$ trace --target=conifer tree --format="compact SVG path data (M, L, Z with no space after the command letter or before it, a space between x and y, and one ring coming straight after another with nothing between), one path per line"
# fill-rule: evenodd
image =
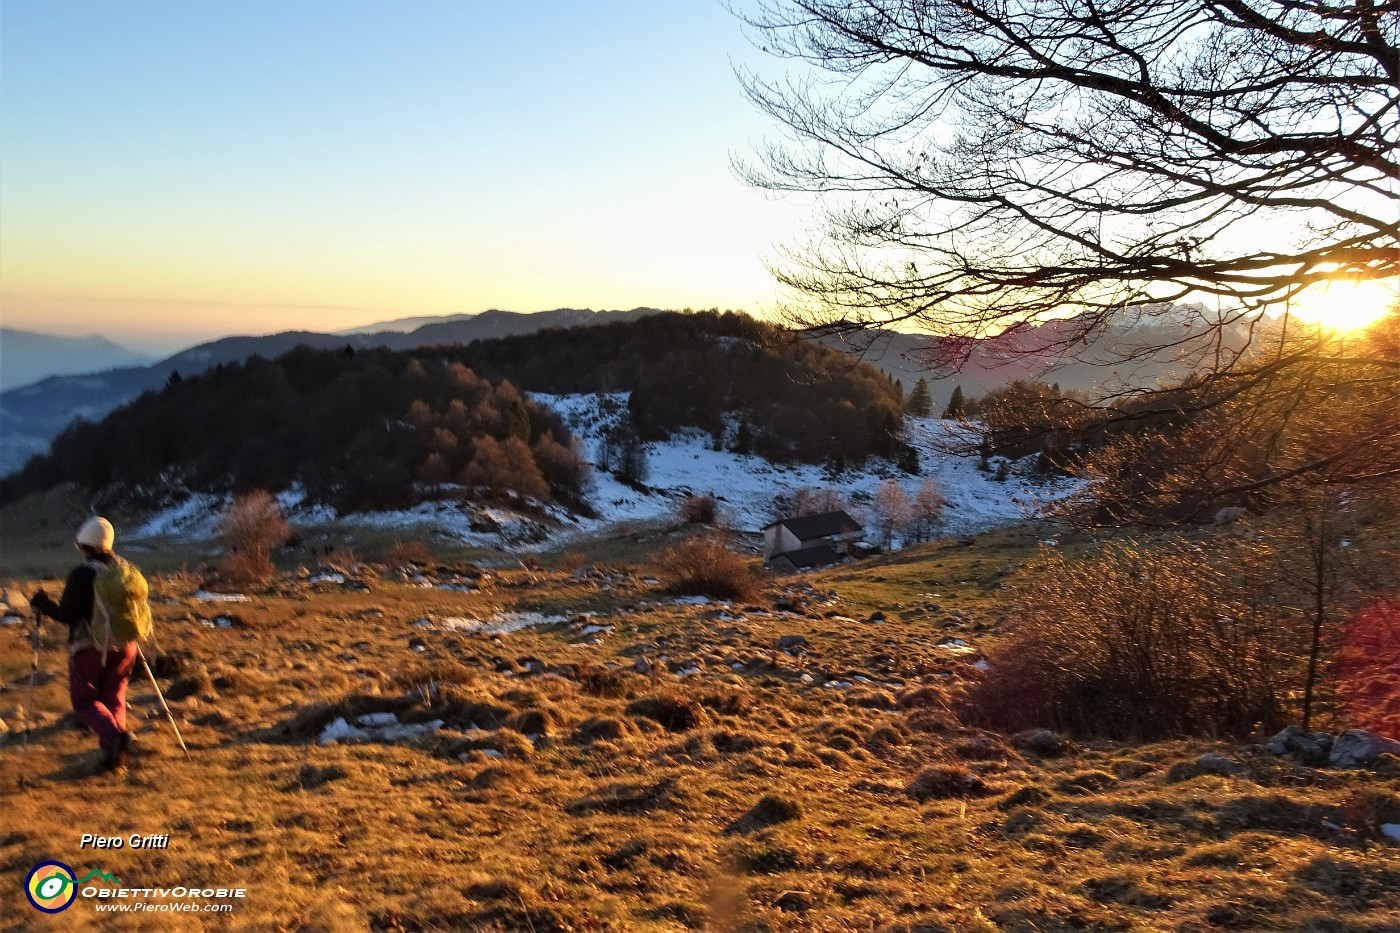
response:
M909 395L905 405L906 413L914 417L928 417L932 410L932 400L927 381L920 377Z
M967 416L966 400L961 385L955 385L942 417L946 419L961 419Z
M747 419L741 420L737 430L733 450L736 454L749 454L752 449L752 433L748 423Z

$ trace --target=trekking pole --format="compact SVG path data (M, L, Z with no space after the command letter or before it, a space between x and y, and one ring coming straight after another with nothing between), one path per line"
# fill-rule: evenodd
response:
M40 634L40 622L41 614L36 608L33 612L34 618L34 625L32 637L32 660L29 685L28 703L26 707L25 722L25 745L29 745L30 732L34 717L34 702L36 681L39 664Z
M151 668L145 658L138 644L138 656L158 697L159 702L171 724L178 741L186 758L191 758L184 742L172 713L168 707Z

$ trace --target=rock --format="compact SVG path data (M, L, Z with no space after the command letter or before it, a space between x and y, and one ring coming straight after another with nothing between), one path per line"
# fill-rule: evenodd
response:
M1400 843L1400 824L1394 823L1385 823L1380 825L1380 833L1385 837L1397 843Z
M8 614L25 615L30 608L29 599L17 588L6 587L0 594L0 602L8 609Z
M886 621L886 614L882 611L874 611L865 621L873 623Z
M1278 756L1293 755L1302 763L1310 765L1321 765L1326 763L1333 746L1333 738L1326 732L1305 733L1301 727L1294 725L1285 728L1268 741L1266 748L1270 753Z
M1046 729L1042 729L1020 734L1014 739L1014 743L1021 749L1043 757L1054 757L1064 752L1067 746L1064 740L1054 731Z
M1300 726L1290 725L1272 737L1266 745L1267 750L1272 754L1280 756L1290 753L1296 741L1306 735Z
M808 641L804 636L797 634L783 635L779 638L777 644L779 649L785 650L800 649L804 648L808 645Z
M644 675L650 675L652 668L651 664L643 657L637 657L634 662L633 668L636 673Z
M1217 753L1207 753L1200 756L1196 762L1198 768L1205 773L1227 776L1237 774L1243 771L1244 767L1239 763L1231 760Z
M1400 754L1400 742L1372 733L1361 730L1348 730L1336 738L1330 751L1328 762L1331 767L1345 769L1367 767L1375 763L1383 754Z
M1250 511L1246 508L1237 506L1230 506L1219 509L1214 517L1214 523L1217 525L1222 525L1234 522L1248 515Z

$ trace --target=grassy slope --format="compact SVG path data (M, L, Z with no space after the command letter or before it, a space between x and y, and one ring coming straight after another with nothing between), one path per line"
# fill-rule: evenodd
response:
M156 580L160 647L182 662L194 694L173 703L194 757L182 759L145 683L132 684L141 753L122 776L97 773L93 739L54 720L67 706L62 677L41 686L36 707L52 721L29 744L0 746L0 865L16 887L34 862L57 857L81 871L103 867L127 884L210 883L246 886L250 895L231 915L132 915L101 921L84 902L53 918L39 916L14 894L0 899L0 930L116 929L401 930L702 929L921 930L1396 930L1400 850L1371 839L1366 805L1393 806L1400 783L1392 774L1302 772L1258 758L1244 775L1168 781L1170 767L1219 746L1196 742L1142 747L1086 744L1063 758L1041 760L956 723L940 706L949 685L970 672L968 661L935 646L950 634L978 645L994 637L1017 584L1034 576L1039 531L986 535L973 545L935 544L808 577L815 590L795 616L772 611L779 582L748 607L676 606L638 576L582 581L560 571L503 571L475 594L415 589L383 579L367 593L297 582L233 607L195 603L186 578ZM405 690L438 682L443 690L400 715L507 727L477 742L506 750L504 761L463 749L479 732L386 745L317 745L313 736L330 715L392 707ZM563 624L496 637L422 631L413 619L487 615L497 609L595 612L617 627L594 647ZM966 768L987 784L986 794L916 801L904 790L926 766ZM25 700L29 656L19 628L0 629L0 716ZM166 851L79 852L81 833L172 833ZM660 695L700 715L697 725L675 733L626 709L633 698ZM683 679L630 673L635 655L705 661L705 673ZM579 665L578 677L508 677L494 670L498 659ZM766 795L794 808L798 816L766 827L741 820ZM890 684L835 690L802 684L801 673ZM805 634L813 651L797 659L771 650L777 636ZM59 672L64 656L50 629L42 667ZM202 624L225 608L240 618L231 629ZM885 710L894 694L929 705ZM509 727L547 734L536 748ZM608 660L630 670L610 676Z

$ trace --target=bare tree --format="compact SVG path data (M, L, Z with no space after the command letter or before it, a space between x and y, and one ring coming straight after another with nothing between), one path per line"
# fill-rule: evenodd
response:
M870 507L872 519L883 547L888 549L892 544L896 532L906 527L910 522L912 511L908 497L898 483L891 478L881 483L875 493Z
M813 66L813 72L778 80L741 73L749 99L788 130L789 142L769 147L740 173L766 189L819 193L825 220L825 238L792 249L777 277L796 292L791 315L807 327L846 330L914 323L940 338L943 361L956 364L970 352L970 342L1013 326L1079 312L1073 324L1054 331L1061 347L1081 346L1133 306L1206 299L1184 330L1218 335L1264 308L1285 307L1301 291L1323 280L1384 278L1400 274L1400 109L1400 6L1386 0L1167 0L1153 4L1088 0L770 0L744 19L768 51ZM1233 364L1232 348L1216 343L1216 368Z
M909 528L912 536L916 542L923 542L932 538L934 530L942 519L947 504L940 485L936 479L932 476L923 478L910 504L910 516Z
M214 530L224 543L226 552L225 571L230 580L237 582L258 583L270 578L274 570L270 553L286 542L291 533L278 501L266 490L253 490L235 498L220 516Z
M818 514L849 509L849 505L837 490L827 487L800 487L791 494L790 501L783 501L781 496L778 503L780 513L777 518Z

